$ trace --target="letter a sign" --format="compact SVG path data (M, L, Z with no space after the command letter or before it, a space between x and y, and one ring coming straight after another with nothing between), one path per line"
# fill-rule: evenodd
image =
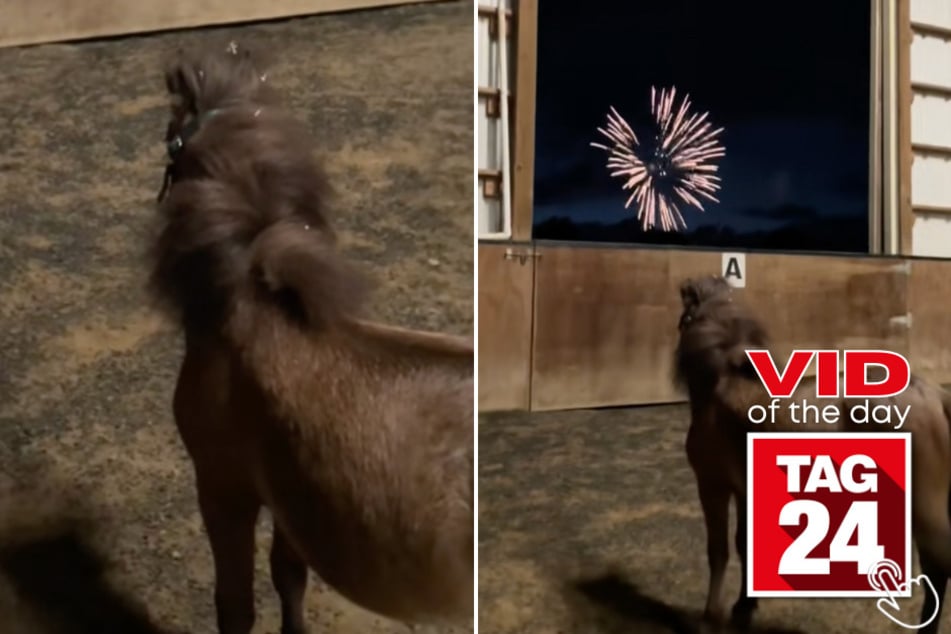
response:
M745 253L722 253L722 276L732 287L739 288L744 288L746 279L745 260Z

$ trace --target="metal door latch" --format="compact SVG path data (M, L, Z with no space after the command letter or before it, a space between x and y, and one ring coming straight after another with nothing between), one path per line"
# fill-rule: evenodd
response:
M912 315L910 312L903 315L893 316L889 319L890 326L898 328L903 328L910 329L912 326Z
M509 260L517 259L520 265L524 265L529 258L540 259L541 255L540 253L524 251L519 251L517 252L511 248L507 248L504 254L504 259Z

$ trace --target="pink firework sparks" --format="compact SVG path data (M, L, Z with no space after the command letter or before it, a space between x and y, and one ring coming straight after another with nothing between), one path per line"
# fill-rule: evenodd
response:
M726 155L717 138L724 128L715 129L707 120L708 113L690 113L689 94L675 107L676 88L656 90L651 88L651 112L656 130L652 143L641 143L632 128L612 106L607 116L607 127L597 129L611 144L594 143L590 145L610 152L607 164L611 176L624 179L623 190L632 190L624 208L637 201L638 217L644 230L648 230L659 224L662 231L675 231L687 228L681 212L681 206L690 206L704 212L702 200L720 202L714 195L720 188L715 160Z

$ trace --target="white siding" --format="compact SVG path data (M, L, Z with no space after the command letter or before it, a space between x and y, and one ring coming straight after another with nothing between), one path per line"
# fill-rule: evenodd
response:
M910 16L913 23L919 23L942 28L951 29L951 3L946 0L911 0L910 9Z
M479 199L479 225L478 230L480 235L498 232L502 213L501 204L501 200L496 198L487 198L480 194Z
M479 97L476 123L477 127L478 169L500 170L502 163L501 128L500 119L486 116L486 99ZM479 16L477 28L477 82L479 88L498 88L500 79L499 64L499 41L489 33L490 18ZM500 199L484 197L480 186L478 198L478 229L480 234L498 232L503 229L500 225L502 213ZM515 51L512 45L514 38L511 31L516 25L511 19L506 25L510 32L507 52L509 71L508 84L510 92L514 84L514 65ZM499 0L479 0L478 5L483 6L499 7ZM502 0L505 6L509 8L514 4L513 0ZM510 121L514 113L509 112Z
M915 33L912 40L911 73L912 81L941 86L951 86L951 41L937 36Z
M915 31L912 42L911 59L911 82L916 88L913 93L911 113L911 131L912 143L941 149L938 154L916 150L913 157L911 190L912 206L916 208L912 234L912 251L916 256L951 257L951 214L925 212L922 207L951 208L951 99L921 88L933 87L951 90L951 37L943 37L921 27L933 27L951 29L951 0L911 0L910 13ZM948 149L948 156L944 156L943 149Z
M951 208L951 157L943 157L931 155L919 155L914 157L912 168L912 202L913 206L942 207Z
M917 93L913 95L911 113L912 143L921 144L951 149L951 100L940 96Z
M501 127L499 119L485 116L486 98L479 97L479 106L478 152L480 169L500 170L502 151L500 146L501 136ZM490 233L497 232L500 228L502 210L501 209L501 200L497 198L486 198L479 189L479 225L478 229L480 233Z
M917 213L912 231L914 248L914 254L919 256L944 257L951 255L951 214L939 214Z
M478 24L479 70L478 76L480 87L498 86L498 44L495 38L490 37L489 30L490 19L480 15ZM479 3L485 6L498 6L498 0L487 2L483 1Z

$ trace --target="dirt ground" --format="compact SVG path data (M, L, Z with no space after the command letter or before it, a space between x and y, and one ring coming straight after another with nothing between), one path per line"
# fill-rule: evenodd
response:
M378 280L375 316L402 325L472 335L473 5L469 0L84 43L0 50L0 357L0 632L7 634L206 634L214 632L210 554L197 512L191 467L171 420L170 399L182 348L180 335L151 310L144 293L146 241L163 172L166 107L161 69L177 48L230 42L266 50L275 62L268 79L287 94L291 105L314 129L339 192L337 222L346 250ZM315 582L309 592L308 617L313 633L407 633L409 629L356 608ZM258 633L278 631L277 602L267 575L265 517L258 542ZM420 634L450 631L419 627Z
M684 634L696 632L705 600L707 580L705 532L694 482L683 448L688 419L686 405L657 407L481 415L479 430L479 629L490 634ZM754 634L875 634L911 632L891 623L877 610L874 599L761 599L752 630ZM739 590L739 564L732 550L726 590L731 604ZM908 623L916 623L920 602L908 598L910 614ZM951 613L945 608L941 630L951 633Z

